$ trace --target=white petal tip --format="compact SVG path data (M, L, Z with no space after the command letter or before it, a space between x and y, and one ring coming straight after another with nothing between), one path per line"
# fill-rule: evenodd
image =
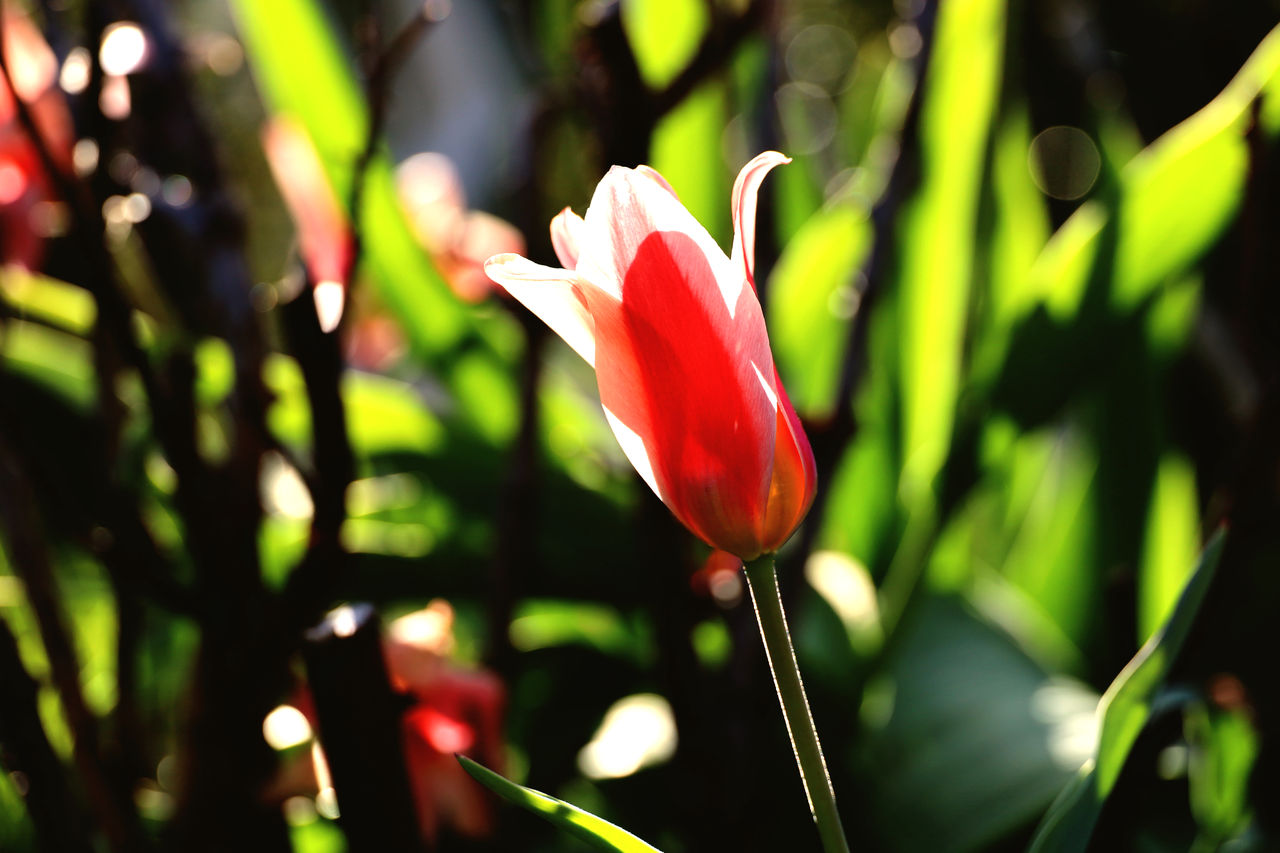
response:
M341 321L345 304L345 289L338 281L320 281L313 287L313 298L318 320L322 331L327 334L335 330Z

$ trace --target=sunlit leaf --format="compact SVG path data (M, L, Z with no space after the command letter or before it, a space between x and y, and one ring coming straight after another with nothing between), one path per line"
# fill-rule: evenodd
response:
M606 654L642 661L652 656L651 641L643 631L613 608L591 602L533 599L521 602L516 609L509 630L512 643L517 649L524 651L569 644L583 644Z
M1194 469L1190 461L1182 455L1169 453L1160 460L1148 511L1143 557L1138 576L1138 641L1145 641L1165 620L1176 603L1180 591L1185 585L1199 545L1199 506Z
M458 756L458 760L472 777L508 801L540 816L597 849L622 853L643 853L658 850L628 832L598 817L556 798L512 782L464 756Z
M1255 99L1261 98L1260 130L1273 138L1280 130L1280 32L1279 28L1268 35L1233 80L1210 104L1151 144L1128 164L1120 176L1119 199L1114 215L1116 225L1111 303L1119 309L1131 309L1167 278L1191 265L1208 249L1234 215L1243 197L1249 162L1247 135ZM1072 314L1085 288L1107 212L1098 204L1087 204L1077 211L1057 233L1035 266L1032 286L1045 294L1059 315Z
M668 180L687 208L727 251L732 230L730 223L730 180L722 155L721 139L726 119L724 89L712 81L696 90L660 121L653 135L650 162Z
M630 0L621 5L622 23L642 77L649 86L656 88L667 85L684 67L695 52L708 25L707 4L691 3L684 0Z
M86 336L91 330L96 319L96 304L88 291L65 282L32 272L10 264L0 271L0 297L11 305L20 318L28 316L56 323L69 332Z
M777 365L796 410L806 416L826 416L839 403L834 399L847 337L847 324L858 303L855 275L869 246L871 227L863 212L847 204L816 212L786 246L768 282L768 316L771 344Z
M931 484L948 447L961 376L963 343L974 260L979 196L1003 52L1005 4L999 0L964 0L940 5L920 121L922 185L901 216L899 230L900 343L902 350L903 485L910 497Z
M1047 853L1059 851L1085 851L1104 804L1112 791L1133 745L1149 718L1153 699L1163 684L1171 666L1194 623L1195 617L1212 581L1225 542L1225 534L1219 531L1208 543L1176 606L1161 630L1146 643L1110 686L1100 702L1101 728L1095 757L1060 795L1043 819L1031 844L1031 853Z
M27 375L56 392L79 409L86 410L92 406L96 393L92 348L87 340L33 322L18 320L7 320L0 328L0 364L13 371Z
M1188 778L1191 809L1206 841L1216 844L1226 840L1239 830L1249 811L1249 779L1259 748L1259 736L1242 709L1210 709L1197 705L1186 713L1187 738L1191 745Z

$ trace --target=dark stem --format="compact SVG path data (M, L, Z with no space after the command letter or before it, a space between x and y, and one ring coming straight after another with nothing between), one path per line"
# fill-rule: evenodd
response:
M375 59L365 87L370 110L369 126L364 146L354 162L352 180L347 203L350 218L353 223L359 223L363 196L369 167L376 153L384 129L393 81L397 72L436 21L429 13L430 3L422 2L415 14ZM360 230L357 225L354 236L355 240L351 270L357 266L362 247ZM353 282L347 281L348 290Z
M406 701L392 690L382 652L379 622L375 611L367 603L337 608L307 633L304 650L308 679L318 718L319 735L331 774L341 816L339 822L354 853L396 853L423 850L405 763L402 729Z

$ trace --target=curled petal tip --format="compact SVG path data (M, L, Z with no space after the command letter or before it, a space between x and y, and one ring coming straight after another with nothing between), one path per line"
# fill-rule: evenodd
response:
M492 256L485 260L484 265L487 272L491 266L502 266L518 260L525 260L523 257L515 253L501 253Z

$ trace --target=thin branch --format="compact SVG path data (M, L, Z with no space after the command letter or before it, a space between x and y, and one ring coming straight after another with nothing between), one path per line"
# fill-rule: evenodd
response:
M392 86L396 74L425 35L437 21L431 12L432 2L421 2L417 12L397 34L375 60L366 85L366 94L370 109L369 127L363 148L355 160L348 202L349 215L354 227L355 242L349 276L353 276L362 251L361 230L358 226L368 170L375 155L384 130ZM348 291L352 282L347 281Z

